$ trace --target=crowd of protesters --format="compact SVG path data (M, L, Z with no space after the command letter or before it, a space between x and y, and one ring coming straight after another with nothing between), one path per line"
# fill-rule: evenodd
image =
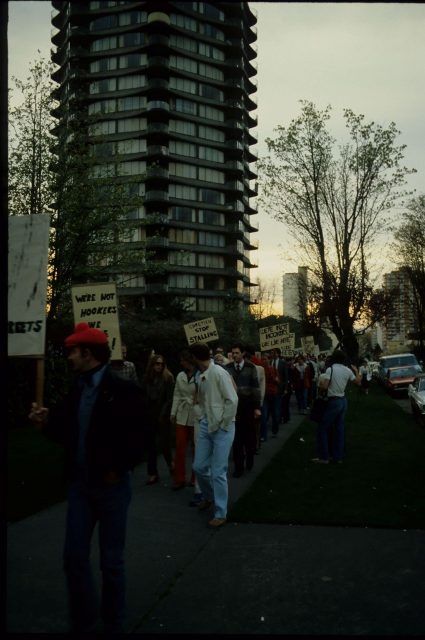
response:
M299 414L306 414L318 396L327 395L327 408L317 427L317 456L311 461L328 464L331 460L341 464L344 453L344 420L346 409L345 388L349 381L359 384L367 394L368 373L351 365L341 351L335 351L330 358L305 354L284 358L277 347L261 354L251 346L234 342L226 353L221 345L212 350L207 344L194 344L179 354L180 371L175 375L169 370L165 357L152 351L142 375L138 376L134 364L126 358L126 345L121 360L112 361L106 333L80 322L65 342L69 364L76 374L75 384L63 400L50 410L33 402L29 418L50 437L65 446L69 485L67 518L64 552L64 569L67 577L71 632L92 633L97 621L97 607L90 565L90 546L95 524L99 524L100 561L103 578L101 612L106 632L122 632L125 594L124 549L127 513L131 497L130 473L138 464L146 464L148 487L159 483L158 456L163 456L169 471L174 492L191 485L195 493L189 504L201 511L214 510L207 526L216 529L226 524L228 497L228 463L233 460L232 478L239 478L253 468L256 455L269 438L275 438L291 419L291 397L294 393Z

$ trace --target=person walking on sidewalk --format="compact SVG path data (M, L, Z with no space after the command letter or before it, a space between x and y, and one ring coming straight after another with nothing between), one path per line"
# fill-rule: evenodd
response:
M319 382L319 390L327 390L327 399L325 411L317 428L317 441L318 457L311 460L315 463L328 464L330 458L337 463L342 463L344 455L345 441L345 427L344 422L347 409L347 400L345 394L346 387L350 381L361 386L361 377L355 365L347 366L347 357L343 351L335 349L330 360L330 365L320 377Z
M211 361L208 344L197 343L190 346L189 350L194 357L198 370L196 377L197 387L197 393L195 407L195 415L199 420L199 434L196 445L193 469L198 480L204 499L198 506L199 511L203 511L214 505L214 518L207 523L210 528L218 528L226 524L228 499L228 485L227 474L229 454L234 439L235 429L235 417L238 404L238 397L231 377L225 369Z
M63 556L69 596L70 631L76 633L90 633L96 630L98 613L97 600L90 567L90 546L95 524L99 524L100 567L103 575L101 611L105 632L119 633L123 629L125 598L124 550L127 516L131 495L130 472L140 461L143 442L144 402L142 391L134 382L124 379L112 370L109 361L111 353L106 333L81 322L65 341L69 362L77 376L75 383L66 397L50 410L33 403L29 417L50 438L64 445L69 483L65 542Z
M235 428L235 436L233 444L233 455L235 467L233 477L237 478L243 475L245 466L248 471L253 468L256 445L256 421L261 417L261 403L260 390L256 368L248 359L244 359L244 348L239 344L235 344L232 348L232 354L233 362L228 364L225 368L231 375L237 388L238 400Z
M147 451L147 466L148 478L145 484L152 485L158 483L159 479L157 464L157 455L162 454L172 476L174 471L174 463L172 453L172 440L170 416L174 386L174 376L168 369L164 357L159 354L154 354L149 361L143 379L143 388L146 395L147 405L148 440Z
M194 360L191 354L187 350L180 353L180 363L183 370L177 375L174 389L170 420L175 425L176 441L176 449L174 463L174 484L173 489L177 490L186 487L185 469L187 444L191 447L193 458L194 450L194 417L193 408L196 391L195 377L196 367ZM192 468L190 483L194 485L195 479Z

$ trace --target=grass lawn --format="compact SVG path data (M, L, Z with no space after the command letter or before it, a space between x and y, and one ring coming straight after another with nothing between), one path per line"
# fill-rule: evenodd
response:
M323 465L310 463L310 459L316 455L316 424L306 419L258 477L248 491L235 505L228 516L231 521L241 522L318 525L402 528L425 528L425 431L385 393L376 383L371 388L368 396L361 395L356 387L351 387L348 397L349 407L346 422L346 458L342 465L333 464Z
M12 428L8 433L7 474L7 521L12 522L22 519L58 502L65 499L66 492L63 473L63 449L50 441L33 427Z

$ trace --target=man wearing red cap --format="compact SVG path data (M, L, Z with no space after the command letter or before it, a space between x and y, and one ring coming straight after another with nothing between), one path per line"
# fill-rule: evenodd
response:
M43 428L48 437L63 444L65 449L67 474L69 479L68 506L64 552L64 568L67 578L71 632L87 633L96 631L98 615L96 597L90 567L90 544L95 525L99 523L100 566L103 577L101 612L105 632L120 632L123 628L125 596L124 549L127 514L131 496L130 471L140 462L143 436L144 401L142 391L134 382L124 379L113 371L109 364L111 354L106 333L81 322L64 342L68 352L68 360L77 376L76 382L65 399L51 410L33 403L29 418Z

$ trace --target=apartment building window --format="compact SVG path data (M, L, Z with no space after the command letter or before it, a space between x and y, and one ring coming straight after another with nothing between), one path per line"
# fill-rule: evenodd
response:
M224 163L224 153L221 151L213 148L202 146L198 146L198 157L201 159L213 162Z
M130 220L146 219L146 214L144 206L140 206L127 212L126 218Z
M127 76L121 77L118 80L118 90L125 90L143 87L145 86L145 81L146 79L144 75L131 75Z
M92 94L103 93L117 90L116 89L116 78L110 78L104 79L89 84L89 93Z
M169 240L173 242L185 244L196 244L197 242L196 235L195 231L191 230L183 229L169 229Z
M115 28L118 24L116 15L109 15L102 17L98 18L95 20L90 22L89 26L89 30L92 31L107 29Z
M117 286L124 288L137 287L145 287L145 277L133 274L117 274L115 277Z
M198 286L200 289L217 290L225 290L225 279L215 276L208 275L198 276Z
M104 142L93 145L92 150L93 155L100 158L100 157L109 158L114 154L115 148L115 143L111 143Z
M224 214L219 212L208 210L199 210L198 214L199 222L204 224L221 226L224 225Z
M114 0L94 0L90 1L89 6L90 10L94 10L102 8L106 8L113 7L117 5L117 2Z
M195 53L197 52L197 43L196 41L186 37L174 34L171 34L169 42L171 46L188 51Z
M193 165L179 163L169 162L169 175L174 176L181 177L191 179L196 179L197 175L196 167Z
M99 52L111 49L115 49L117 46L117 38L114 36L106 38L97 39L92 42L90 46L90 52Z
M223 42L225 41L225 37L223 32L215 27L209 24L205 23L200 23L200 27L199 32L203 35Z
M147 13L145 12L134 11L132 12L120 14L119 18L119 22L120 26L136 25L143 23L147 21Z
M198 235L199 235L198 240L199 244L212 247L225 247L225 239L224 235L211 232L200 231Z
M196 158L196 147L194 144L182 142L171 140L169 143L169 149L170 153L185 156L192 157Z
M134 161L121 162L117 164L118 175L137 175L144 174L146 170L146 163L147 162L143 161L136 160Z
M198 2L198 11L206 17L209 18L222 21L222 23L225 19L224 13L215 6L211 4L203 2Z
M225 203L224 193L217 191L209 189L199 189L199 197L200 201L205 202L211 204L218 204L220 205Z
M105 164L94 165L91 169L91 174L93 178L102 178L111 177L115 176L115 172L116 166L114 163L103 163Z
M200 83L199 84L198 93L201 97L205 97L205 98L222 102L224 101L224 92L212 86Z
M194 123L180 120L176 120L170 119L169 124L169 131L185 135L196 136L196 126Z
M170 20L171 24L179 27L186 30L196 32L197 30L197 22L193 19L186 16L181 15L177 15L172 13L170 16Z
M123 56L119 56L118 61L119 59L119 69L128 68L132 68L141 66L145 66L147 63L147 55L144 53L134 53Z
M196 222L196 210L192 208L186 207L171 207L171 219L174 220L184 222Z
M140 45L144 43L144 34L139 32L129 32L131 33L124 34L119 36L119 47L128 47Z
M111 134L115 134L116 130L116 124L117 124L115 120L108 120L96 123L89 128L90 135L95 136L106 135Z
M175 101L175 110L179 112L185 113L187 114L196 115L197 110L196 107L196 103L191 101L179 98L178 97Z
M224 268L224 256L217 255L213 254L198 254L198 266L204 268L215 268L219 269Z
M116 111L116 99L111 99L107 100L97 101L89 104L88 111L89 115L91 115L99 113L103 114L112 113Z
M191 80L183 78L170 77L169 84L170 89L173 89L187 93L190 93L196 95L197 93L197 83Z
M168 280L169 286L179 288L196 288L196 276L189 274L170 274Z
M214 59L220 61L225 61L225 56L224 52L217 48L209 44L204 43L200 42L199 45L199 51L198 49L199 54L209 58L210 59Z
M128 118L126 119L122 119L118 121L118 132L122 133L123 132L127 132L142 131L146 130L147 126L147 118Z
M223 131L210 127L202 125L199 125L198 130L198 137L209 140L217 142L225 142L225 135Z
M117 57L110 57L108 58L103 58L95 61L90 64L90 73L105 72L117 69Z
M197 69L198 65L196 61L189 58L179 56L171 55L169 60L170 62L170 68L178 69L181 70L192 73L197 73Z
M212 182L220 184L224 184L225 180L225 176L224 172L218 171L217 170L203 167L199 167L198 174L198 178L203 181L208 182Z
M169 190L168 192L170 197L178 199L195 200L197 199L197 190L196 188L185 185L169 184Z
M201 297L197 299L197 307L198 311L218 312L222 312L224 308L224 301L220 298L203 298Z
M198 111L198 115L205 118L218 121L224 121L224 112L208 105L200 104Z
M196 254L186 251L170 251L168 254L168 260L169 264L179 266L196 266Z
M146 107L146 96L131 96L119 99L118 100L118 111L125 111L141 109Z
M198 71L199 75L201 75L215 80L224 81L224 75L222 71L217 68L207 64L199 63Z
M123 154L140 153L146 151L147 145L146 139L131 139L129 140L123 140L117 142L117 154Z

